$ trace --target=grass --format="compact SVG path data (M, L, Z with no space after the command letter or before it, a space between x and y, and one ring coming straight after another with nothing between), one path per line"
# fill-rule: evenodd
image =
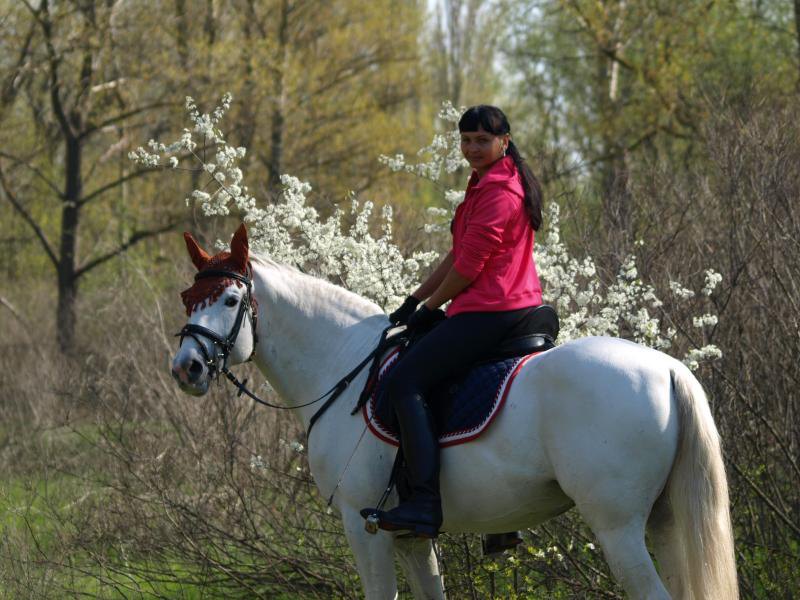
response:
M259 584L259 570L271 567L259 565L257 548L249 553L242 547L219 548L220 539L191 540L207 546L199 554L219 557L218 565L186 556L161 528L169 520L163 509L150 524L137 517L136 507L120 504L119 490L105 484L119 485L122 479L116 465L105 452L105 427L89 422L79 427L56 427L25 435L10 432L15 460L5 464L0 473L0 598L145 598L196 599L246 597L283 597L271 584ZM135 423L127 435L147 441L158 438L168 447L171 429L163 422ZM283 545L276 535L277 545L269 549L274 563L288 562L309 543L300 536ZM315 547L341 555L342 545L339 533L333 530L330 535L316 533ZM256 500L281 514L275 505L282 497L267 486ZM197 483L189 476L168 492L187 495L198 494ZM251 579L237 582L235 576L227 576L224 569L231 564ZM260 533L266 538L271 534L265 527ZM149 540L148 534L167 536ZM285 593L284 598L296 598L297 594ZM219 462L218 457L211 457L212 466ZM158 499L149 508L159 508ZM132 534L126 539L126 527Z

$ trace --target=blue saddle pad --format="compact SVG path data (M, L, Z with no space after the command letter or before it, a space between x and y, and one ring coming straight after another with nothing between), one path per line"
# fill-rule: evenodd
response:
M432 409L439 433L440 448L472 441L486 430L503 406L513 379L525 363L542 352L538 353L480 364L471 368L467 373L441 384L428 395L428 402ZM396 446L400 444L397 427L392 418L392 411L387 409L382 403L386 377L397 364L399 354L396 348L384 359L379 371L377 386L364 406L362 413L370 430L382 440Z

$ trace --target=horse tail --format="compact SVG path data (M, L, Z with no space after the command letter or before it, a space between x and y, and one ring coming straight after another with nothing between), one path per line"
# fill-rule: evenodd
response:
M676 586L687 600L737 600L738 592L733 537L729 505L729 495L719 436L702 386L685 366L680 365L671 369L672 388L678 411L679 433L677 454L663 494L659 502L666 501L670 533L667 537L670 557L665 563L675 572L665 574L668 580L674 578Z

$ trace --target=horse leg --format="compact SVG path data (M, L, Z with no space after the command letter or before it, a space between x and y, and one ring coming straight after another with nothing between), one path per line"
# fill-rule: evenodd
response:
M397 598L397 586L394 568L393 555L394 550L392 537L387 532L381 532L376 535L370 535L364 529L364 520L356 509L342 507L342 517L345 533L356 560L356 564L363 587L366 600L389 600Z
M597 536L613 574L633 600L671 600L669 595L657 573L645 544L645 530L643 520L637 517L618 527L601 529L593 526L593 530Z
M418 600L444 600L444 595L441 577L439 573L438 563L431 540L413 537L409 538L399 537L395 539L395 550L402 567L411 587L414 597Z
M666 504L665 498L661 498L656 503L647 524L648 535L659 569L660 574L672 598L677 599L684 598L685 592L680 575L683 571L682 559L683 554L677 530L675 529L670 507Z

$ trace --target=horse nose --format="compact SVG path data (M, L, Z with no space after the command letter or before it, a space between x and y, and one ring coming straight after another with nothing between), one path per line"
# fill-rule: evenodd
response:
M201 376L203 372L203 365L199 360L192 358L188 369L190 381L193 382L197 380Z
M173 365L171 372L173 377L178 381L187 384L194 383L200 378L203 373L203 364L195 358L190 358L178 365Z

